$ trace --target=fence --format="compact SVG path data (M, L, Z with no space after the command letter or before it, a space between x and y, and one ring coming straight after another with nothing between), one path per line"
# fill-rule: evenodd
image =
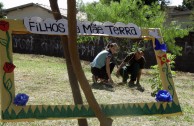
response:
M13 34L12 36L13 42L13 52L17 53L34 54L48 55L49 56L63 57L63 48L61 44L60 37L58 36L45 35L31 34L20 34L22 35L17 34L17 35ZM190 35L189 36L182 39L177 39L176 42L177 40L179 46L183 47L182 54L182 56L178 56L175 60L176 62L174 70L188 72L194 72L194 67L191 66L194 62L194 44L191 42L194 42L194 33L190 33ZM102 50L103 50L107 43L106 39L102 37L96 37L96 39L88 41L83 43L79 43L78 46L79 55L81 60L92 61L95 56ZM116 38L110 40L115 42L119 45L120 49L120 50L117 55L117 59L119 60L123 59L132 47L133 43L138 40L125 40L117 38L115 39ZM156 64L156 62L155 55L153 50L152 43L150 42L145 42L147 43L142 43L145 48L146 68L151 68L149 67Z

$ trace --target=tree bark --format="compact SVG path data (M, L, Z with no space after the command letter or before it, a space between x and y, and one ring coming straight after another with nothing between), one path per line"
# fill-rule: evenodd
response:
M95 99L95 98L92 91L90 86L86 78L83 70L82 69L78 53L77 48L77 30L76 13L76 1L74 0L67 0L68 18L68 28L69 32L68 39L69 40L68 43L70 44L68 44L70 51L69 49L71 61L73 65L74 73L75 73L78 80L83 91L90 106L93 110L100 122L100 126L111 126L113 121L112 119L106 117L103 112L102 112L100 107Z
M68 37L66 36L60 36L61 38L62 43L61 43L63 46L64 51L64 55L66 59L67 69L70 83L73 95L75 105L76 104L83 104L83 101L81 95L80 90L76 76L73 70L73 68L70 57L68 46ZM57 20L62 19L58 5L57 0L48 0L50 1L50 5L53 13L54 18ZM88 126L87 120L85 119L78 119L78 122L79 126Z

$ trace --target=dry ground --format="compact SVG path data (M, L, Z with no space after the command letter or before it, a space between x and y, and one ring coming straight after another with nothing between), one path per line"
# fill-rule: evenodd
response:
M14 63L16 66L15 73L15 77L16 93L23 92L29 95L30 97L28 104L49 104L54 105L59 104L73 104L73 100L70 86L69 85L68 77L64 60L60 58L58 58L43 56L28 55L14 54ZM114 118L113 126L165 126L185 126L194 125L194 73L177 72L176 76L173 77L177 94L183 111L183 115L179 116L162 117L160 116L152 116L120 117ZM151 85L148 80L150 78L149 69L144 70L141 83L145 88L144 92L139 91L134 88L130 88L123 84L120 84L122 78L117 78L113 73L113 79L115 83L115 92L102 89L98 89L92 88L93 93L95 97L99 104L129 103L140 102L148 102L155 101L155 98L151 96ZM0 123L1 125L8 126L78 126L76 119L62 120L37 120L32 122L4 123ZM92 82L89 64L88 62L81 62L86 76L91 86ZM95 118L89 118L88 121L89 126L99 126L99 121ZM84 96L83 91L82 94L84 103L87 104L87 102Z

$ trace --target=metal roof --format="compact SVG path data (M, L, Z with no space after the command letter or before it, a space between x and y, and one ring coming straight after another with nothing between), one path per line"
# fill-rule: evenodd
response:
M26 4L18 6L11 8L9 8L2 11L6 14L8 13L16 10L25 8L33 6L37 6L48 11L50 13L52 13L51 7L46 5L35 3L30 3ZM59 8L60 12L62 16L62 17L67 18L67 9Z

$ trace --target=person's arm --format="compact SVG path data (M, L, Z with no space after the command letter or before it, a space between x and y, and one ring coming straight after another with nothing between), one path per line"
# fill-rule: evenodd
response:
M116 73L116 76L120 76L120 72L119 72L121 68L127 64L133 57L132 55L127 55L119 66Z
M110 69L110 63L111 57L107 57L106 60L106 72L108 76L109 79L108 80L109 82L113 83L111 76Z
M122 67L126 65L126 62L123 61L119 66L116 73L117 76L120 76L120 72L119 72Z

